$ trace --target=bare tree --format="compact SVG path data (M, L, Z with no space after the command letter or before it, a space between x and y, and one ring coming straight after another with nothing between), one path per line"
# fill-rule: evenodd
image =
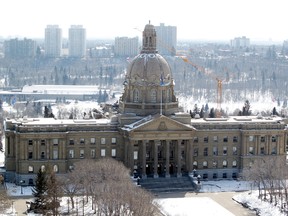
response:
M81 161L75 164L75 171L83 180L83 187L87 196L92 197L93 207L97 215L104 215L108 216L117 215L121 216L138 215L136 216L156 215L158 209L153 203L153 197L151 194L135 185L131 180L129 173L131 172L122 163L110 158L105 158L97 161L89 160Z

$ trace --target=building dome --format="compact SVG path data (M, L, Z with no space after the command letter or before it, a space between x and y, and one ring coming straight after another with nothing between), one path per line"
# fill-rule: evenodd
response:
M178 102L174 92L174 83L170 67L167 61L160 55L156 49L156 32L154 26L149 23L144 28L142 42L142 50L130 63L127 69L124 85L124 91L119 103L119 109L120 113L132 113L143 116L158 113L166 115L170 115L178 111Z
M127 69L126 78L130 80L130 84L137 84L137 83L141 85L144 82L149 85L159 85L161 81L166 84L169 84L171 81L171 72L170 67L168 63L162 56L157 53L142 53L138 55L137 55L131 62Z

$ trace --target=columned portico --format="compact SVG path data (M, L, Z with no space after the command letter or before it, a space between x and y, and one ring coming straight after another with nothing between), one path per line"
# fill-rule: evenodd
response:
M170 168L169 170L170 166L170 140L166 140L166 146L165 157L166 155L165 160L166 160L165 163L165 169L166 167L165 172L165 177L168 178L170 177Z
M158 164L159 166L158 161L158 144L160 144L160 141L154 141L153 146L154 144L153 148L154 146L154 155L153 159L154 161L153 170L153 174L154 178L158 178L159 177L158 172Z
M142 149L141 147L142 152L141 155L142 155L141 159L142 159L141 163L142 167L142 171L141 172L142 178L146 178L147 177L146 174L146 146L148 141L147 140L143 140L142 143Z
M177 177L181 176L181 166L182 168L181 163L181 144L182 140L178 140L177 145Z

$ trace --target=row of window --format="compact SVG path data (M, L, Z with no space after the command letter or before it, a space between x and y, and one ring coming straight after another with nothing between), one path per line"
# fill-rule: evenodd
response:
M79 144L83 145L87 143L87 140L84 138L80 138L79 143ZM90 143L91 145L96 144L96 138L90 138ZM57 139L52 139L52 141L53 145L57 145L59 144L59 140ZM76 140L72 139L69 140L69 145L72 145L76 144ZM101 138L100 140L100 144L106 144L106 138ZM43 138L40 142L42 146L45 146L46 144L46 140L44 139ZM111 144L116 144L116 138L111 138ZM33 145L33 140L28 140L28 145Z
M204 136L203 138L203 142L206 143L210 142L209 141L209 136ZM213 136L213 142L216 142L220 141L219 137L217 136ZM233 143L237 143L238 141L238 136L233 136L232 141L233 139ZM229 138L228 140L228 136L224 136L222 140L222 141L226 143L227 141L228 143ZM194 143L198 143L199 142L199 138L198 137L194 137L193 140Z
M206 143L210 142L209 141L209 136L204 136L203 138L203 142ZM267 138L266 136L260 136L260 142L266 142ZM222 139L222 142L227 143L229 139L228 136L224 136ZM238 136L233 136L232 139L233 143L237 143L238 141ZM218 136L213 136L213 142L219 142L219 140L220 140ZM249 141L252 142L254 141L256 136L250 135L249 137ZM276 142L277 140L277 136L271 136L271 142ZM199 142L199 138L198 137L194 137L193 140L194 143L198 143Z
M75 158L75 151L74 149L70 149L68 153L68 157L71 158ZM57 160L59 156L58 155L58 149L54 149L53 152L52 159ZM79 158L85 158L85 149L79 149ZM96 150L94 149L90 149L90 158L96 158ZM101 149L100 151L100 155L101 157L105 157L106 155L106 149ZM28 152L28 159L33 159L33 152L34 151L30 150ZM45 151L42 151L40 155L40 158L43 159L47 159ZM116 157L116 149L111 149L111 155L112 157ZM87 155L86 156L87 158Z
M34 173L34 166L30 165L28 167L28 173ZM53 171L56 173L60 172L59 171L58 165L53 165ZM42 172L45 171L46 168L45 165L42 165L40 169L41 169Z
M212 163L212 168L221 168L221 165L218 165L217 161L213 160L215 161L210 162ZM222 168L226 168L228 167L228 163L227 160L223 160L222 163ZM203 161L202 166L203 169L207 169L208 167L208 161ZM193 163L193 169L198 169L198 163L199 162L195 161ZM235 160L233 161L232 162L232 168L236 168L237 166L237 161Z
M162 102L171 102L171 89L168 89L167 94L165 90L162 90ZM151 89L150 94L150 99L151 103L156 103L157 101L157 93L156 89ZM134 89L133 94L133 102L140 102L140 96L139 91L138 89Z
M209 154L209 148L207 147L206 146L203 150L203 156L208 156ZM222 149L222 155L227 155L228 153L228 147L224 146ZM217 156L218 154L218 147L214 146L213 148L213 152L212 152L214 156ZM237 155L238 153L237 148L238 147L234 146L232 148L232 155ZM194 148L194 156L198 156L199 152L198 148Z
M70 149L68 155L68 157L72 159L73 158L75 158L75 151L74 149ZM79 158L83 159L84 157L85 159L85 149L80 149L79 152ZM90 158L96 158L96 150L94 149L90 149ZM106 149L101 149L100 151L100 155L101 157L105 157L106 155ZM116 156L116 149L111 149L111 157L115 158ZM87 155L86 156L87 158Z
M208 179L209 177L207 173L204 173L203 175L203 179ZM225 178L229 178L228 177L227 173L222 173L222 178L227 179ZM213 173L213 179L217 179L218 178L218 174L217 173ZM237 177L237 173L232 173L232 178L236 179Z

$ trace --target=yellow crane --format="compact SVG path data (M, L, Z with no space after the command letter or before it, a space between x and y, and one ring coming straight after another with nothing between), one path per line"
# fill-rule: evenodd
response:
M185 56L180 56L180 57L184 62L189 64L191 65L199 71L202 72L207 75L211 77L217 81L217 97L216 101L217 105L217 110L216 115L217 117L221 117L221 113L222 95L222 84L223 80L217 77L211 73L207 71L204 67L198 65L192 62Z

